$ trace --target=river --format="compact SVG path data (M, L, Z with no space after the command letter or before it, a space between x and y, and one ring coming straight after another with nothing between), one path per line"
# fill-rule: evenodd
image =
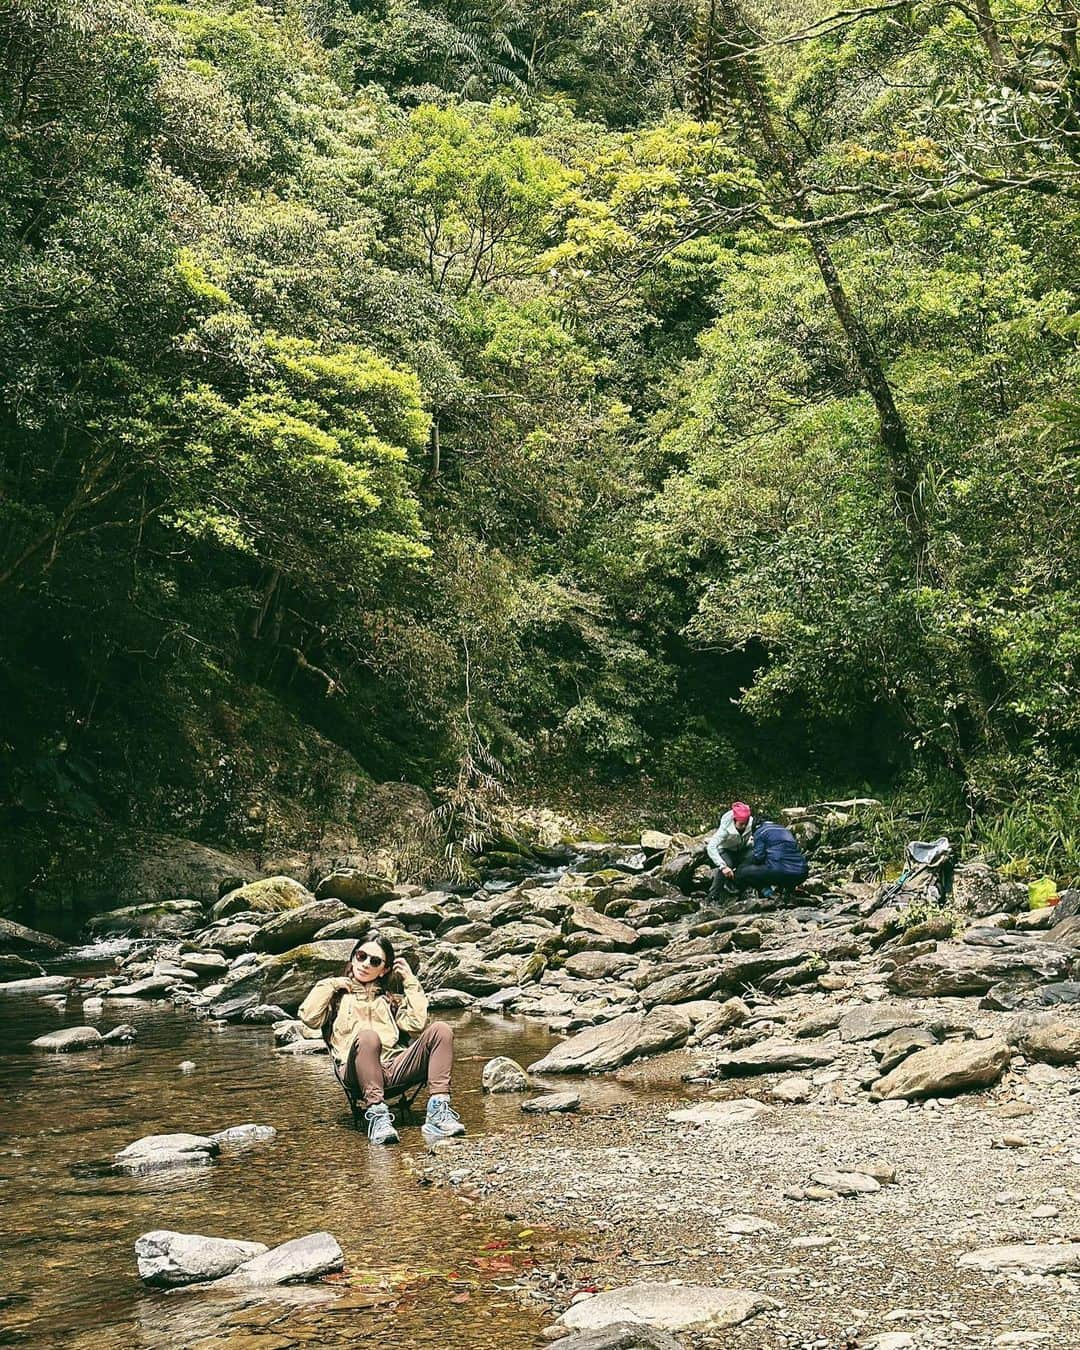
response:
M66 1056L30 1051L29 1041L46 1031L83 1023L80 998L72 993L63 1012L27 995L0 997L0 1186L4 1283L0 1292L0 1345L86 1348L221 1346L276 1350L292 1346L342 1346L387 1337L412 1346L531 1347L543 1321L513 1280L559 1241L557 1235L506 1221L482 1220L453 1190L425 1187L420 1178L426 1159L418 1125L405 1129L400 1148L375 1150L348 1123L348 1109L325 1058L276 1055L270 1028L211 1024L165 1002L107 1001L99 1029L130 1021L139 1031L136 1043ZM275 1243L324 1228L335 1234L346 1255L348 1278L334 1283L225 1298L211 1290L163 1292L145 1288L138 1279L132 1245L139 1234L156 1227ZM527 1064L543 1055L553 1039L542 1026L519 1018L473 1012L450 1015L458 1036L454 1099L469 1130L500 1130L521 1117L519 1096L483 1096L479 1084L483 1062L500 1053ZM114 1175L103 1167L122 1146L147 1133L182 1131L208 1133L247 1121L273 1125L279 1133L273 1142L227 1151L210 1167L135 1178ZM194 1061L194 1072L179 1071L184 1060Z

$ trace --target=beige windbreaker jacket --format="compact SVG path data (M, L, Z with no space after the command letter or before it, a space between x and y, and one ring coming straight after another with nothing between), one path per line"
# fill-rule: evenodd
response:
M398 1045L400 1032L415 1034L423 1030L427 1021L427 998L419 981L413 976L405 979L402 1001L395 1013L386 997L373 988L369 989L344 975L321 980L311 989L298 1010L299 1019L312 1029L320 1029L331 1002L338 990L345 988L330 1035L330 1047L336 1061L342 1064L347 1061L354 1039L359 1031L370 1028L376 1031L382 1045L382 1061L387 1061Z

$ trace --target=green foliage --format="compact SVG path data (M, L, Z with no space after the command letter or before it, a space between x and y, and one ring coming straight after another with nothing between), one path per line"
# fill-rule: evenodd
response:
M270 709L379 774L450 785L442 814L455 868L498 824L507 781L575 783L632 811L634 793L662 793L691 815L742 785L892 787L918 815L873 822L884 850L933 821L963 826L996 860L1076 876L1074 764L1080 738L1077 492L1080 433L1075 76L1050 10L996 4L1005 43L957 9L916 5L887 15L650 0L615 5L209 0L185 4L19 0L0 14L0 450L0 698L24 714L4 727L2 800L10 813L114 816L244 840L250 801L237 787L219 813L191 783L248 731L224 713L219 736L192 732L238 701ZM896 478L857 352L807 241L808 212L825 221L830 257L877 356L904 425L925 547L914 552L895 507ZM763 138L738 68L749 70L774 114L775 146ZM688 119L692 77L709 122Z

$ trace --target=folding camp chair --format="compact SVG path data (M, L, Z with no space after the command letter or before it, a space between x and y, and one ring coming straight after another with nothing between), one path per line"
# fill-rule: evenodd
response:
M331 1055L331 1061L335 1076L345 1095L349 1105L353 1127L358 1130L364 1130L363 1114L366 1108L358 1092L349 1087L337 1063ZM388 1105L395 1102L400 1104L403 1114L407 1115L411 1112L417 1097L424 1085L420 1083L388 1093L385 1098Z

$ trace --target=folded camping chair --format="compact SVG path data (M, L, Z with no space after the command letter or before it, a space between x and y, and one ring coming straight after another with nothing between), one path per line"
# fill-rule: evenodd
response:
M926 899L931 903L941 903L951 892L955 860L950 842L947 837L941 837L931 842L913 841L907 843L905 868L899 878L880 892L870 905L870 911L897 900L905 889L911 890L914 881L921 878L926 889Z
M335 1077L346 1096L350 1109L353 1127L360 1131L364 1128L363 1121L364 1105L358 1094L348 1086L331 1050L330 1041L330 1032L336 1017L341 997L339 992L332 1001L328 1009L322 1025L322 1036L330 1055L330 1060ZM409 1113L423 1084L418 1084L386 1094L386 1103L401 1102L404 1115ZM408 1045L410 1038L407 1032L399 1031L399 1043L402 1048Z
M331 1061L335 1076L347 1099L350 1109L353 1127L361 1131L365 1128L363 1118L365 1107L358 1093L349 1087L345 1081L342 1072L331 1055ZM424 1084L420 1083L387 1094L385 1098L388 1105L395 1102L400 1104L403 1114L407 1115L411 1112L417 1097Z

